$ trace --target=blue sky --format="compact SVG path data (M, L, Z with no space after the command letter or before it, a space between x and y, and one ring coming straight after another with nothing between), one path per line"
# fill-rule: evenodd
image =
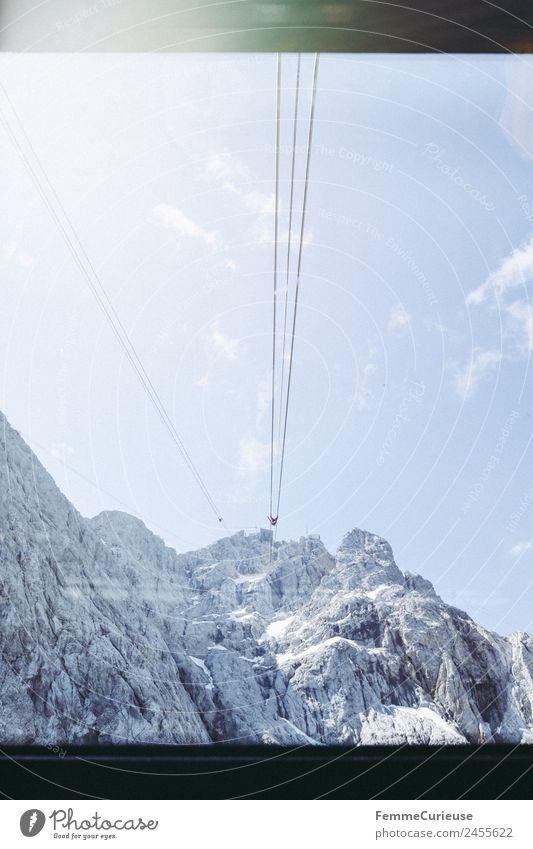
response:
M387 537L401 566L429 577L444 597L496 631L533 630L532 421L530 358L533 341L533 319L528 300L533 275L532 66L528 57L360 57L326 55L321 58L286 464L279 533L284 539L316 531L333 550L346 530L359 525ZM268 508L269 405L274 167L275 63L274 56L1 56L0 66L5 86L109 294L231 530L265 525ZM1 134L3 216L0 221L2 408L80 511L88 516L107 508L128 509L179 550L198 547L220 536L220 528L154 413L8 138ZM281 254L286 245L294 56L282 64ZM305 122L298 136L296 203L301 203ZM312 57L304 57L302 110L308 110Z

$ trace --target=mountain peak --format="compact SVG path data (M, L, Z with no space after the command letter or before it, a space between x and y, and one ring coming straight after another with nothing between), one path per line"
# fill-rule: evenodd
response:
M1 417L0 440L6 461L0 465L0 623L0 743L204 743L234 740L283 744L442 743L533 740L532 640L523 634L507 640L491 633L436 597L425 578L399 572L390 545L382 537L356 527L345 535L334 559L315 534L273 544L270 529L236 533L194 552L178 555L136 518L118 511L107 511L90 520L78 515L24 442Z
M432 583L417 573L413 573L407 570L404 574L407 588L410 590L435 597L437 597L437 594Z
M385 559L393 559L393 553L390 545L385 539L374 533L359 528L355 528L345 534L339 546L339 551L346 550L357 552L364 552Z

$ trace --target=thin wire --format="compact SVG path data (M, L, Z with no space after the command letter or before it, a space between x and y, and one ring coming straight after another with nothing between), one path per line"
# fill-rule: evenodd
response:
M289 279L290 267L291 245L293 210L294 186L296 151L299 97L301 54L299 52L298 56L295 87L295 100L293 122L292 155L290 186L288 233L286 263L286 280L283 333L283 341L281 363L280 396L280 401L277 444L280 445L282 429L283 395L285 368L286 341L287 335L288 307Z
M0 105L0 118L6 131L31 175L39 194L52 218L59 228L76 263L109 323L117 340L123 349L142 386L196 481L210 507L220 522L222 518L217 506L186 448L170 417L110 299L56 191L41 162L4 85L0 81L0 88L14 115L24 138L46 183L70 230L67 229L46 193L39 176L25 152ZM82 260L86 262L89 272Z
M96 481L84 474L60 457L55 454L43 445L27 435L22 431L18 432L23 439L37 455L36 448L58 461L62 467L75 475L96 489L99 494L104 494L110 497L115 502L128 510L133 515L138 512L138 508L132 506L121 499L112 492L104 488ZM175 537L175 532L162 526L153 519L149 519L150 524L164 532ZM40 457L37 457L38 462Z
M276 355L276 325L277 303L277 277L278 255L278 223L279 201L279 158L280 136L280 100L281 78L281 56L278 52L277 57L276 102L276 131L275 154L275 208L274 231L274 258L273 281L273 323L272 346L272 369L271 392L271 434L270 457L270 519L275 518L273 514L274 490L274 447L275 415L275 377Z
M307 202L314 119L319 58L320 54L316 53L313 74L311 105L309 119L306 165L304 184L304 189L298 255L296 283L289 364L282 445L281 451L280 468L276 512L278 516L281 496L286 440L289 405L294 353L295 336L301 272L302 255L304 234Z

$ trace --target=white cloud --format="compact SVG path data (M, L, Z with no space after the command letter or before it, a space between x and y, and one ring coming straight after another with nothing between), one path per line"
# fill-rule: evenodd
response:
M252 222L253 220L252 230L256 241L260 243L269 242L273 241L275 204L275 193L266 193L255 190L248 191L239 188L229 181L224 184L224 189L239 198L244 205L253 215ZM281 204L279 204L279 209L281 212Z
M208 387L210 385L211 381L210 375L208 373L204 373L196 382L196 386L203 389Z
M247 192L242 192L241 196L245 204L251 212L264 216L273 216L275 211L275 197L274 193L265 193L254 190Z
M371 378L378 372L377 363L370 361L366 363L361 372L361 378L356 390L354 401L355 405L358 410L368 409L373 396L370 387Z
M203 174L205 177L223 181L231 180L241 178L246 179L250 179L250 171L245 165L228 151L212 151L208 157L206 165Z
M240 345L238 340L224 334L219 329L218 324L215 324L209 334L208 338L211 344L217 352L221 354L228 359L235 359L239 353Z
M488 277L486 281L481 286L469 293L466 299L467 304L476 305L482 303L491 292L501 296L510 289L519 286L523 286L533 278L533 234L527 242L521 247L513 250Z
M213 180L218 183L220 188L239 199L254 216L253 231L253 237L258 243L272 241L271 224L275 210L275 192L264 192L250 187L254 181L254 174L244 163L228 151L211 152L202 174L204 178Z
M507 306L506 310L511 319L517 323L522 330L526 344L529 350L533 350L533 309L528 300L524 301L516 301Z
M26 253L20 251L16 241L9 241L11 242L3 244L0 250L0 255L5 262L18 264L20 266L27 269L32 267L34 263L34 257Z
M500 264L496 270L491 273L483 284L468 294L465 302L470 305L482 305L491 293L499 298L502 311L507 320L506 330L509 337L516 341L517 336L516 332L517 328L522 332L523 346L531 352L533 348L533 315L527 290L522 299L510 302L505 296L510 292L519 287L525 287L533 282L533 235L522 247L514 249Z
M473 351L470 361L467 366L458 373L455 378L455 385L457 390L465 399L472 396L480 384L500 363L502 359L502 352L477 349Z
M231 258L228 258L223 261L222 266L224 268L231 271L235 271L237 267L235 260Z
M391 310L391 311L388 323L388 331L401 331L410 326L411 317L403 306L397 306Z
M217 231L211 231L203 228L187 216L180 210L175 207L165 203L161 203L155 207L154 212L157 221L163 228L171 230L181 237L197 239L201 240L212 250L216 250L222 246L222 241L220 235Z
M11 241L2 245L1 251L2 259L6 262L10 262L14 258L17 248L17 244L15 241Z
M58 442L50 445L50 453L56 458L64 462L65 462L67 458L75 453L73 447L67 443L63 442Z
M237 198L252 215L251 220L252 239L259 244L272 244L274 237L275 191L263 191L253 187L257 181L253 171L240 160L228 151L220 151L210 153L206 164L201 173L204 178L213 180L223 190ZM279 244L288 243L288 230L278 233ZM304 236L304 246L310 244L313 238L311 233L308 229ZM295 245L299 237L299 229L295 228L291 235L291 240ZM284 213L281 198L278 205L280 214Z
M241 439L238 466L238 470L242 473L256 473L264 469L267 465L270 459L270 442L261 442L252 436L248 436Z
M530 550L533 549L533 541L523 541L518 543L511 547L510 552L513 556L518 557Z

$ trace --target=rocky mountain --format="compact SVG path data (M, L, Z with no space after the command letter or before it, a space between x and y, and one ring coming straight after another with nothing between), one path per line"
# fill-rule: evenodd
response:
M442 602L427 579L398 570L387 541L357 528L346 535L334 557L315 535L291 542L272 542L269 530L247 535L243 531L196 552L177 554L132 515L107 511L92 519L83 518L62 494L27 445L0 414L0 740L3 744L260 742L286 744L356 744L533 742L533 638L523 633L505 639L479 626L465 613Z

